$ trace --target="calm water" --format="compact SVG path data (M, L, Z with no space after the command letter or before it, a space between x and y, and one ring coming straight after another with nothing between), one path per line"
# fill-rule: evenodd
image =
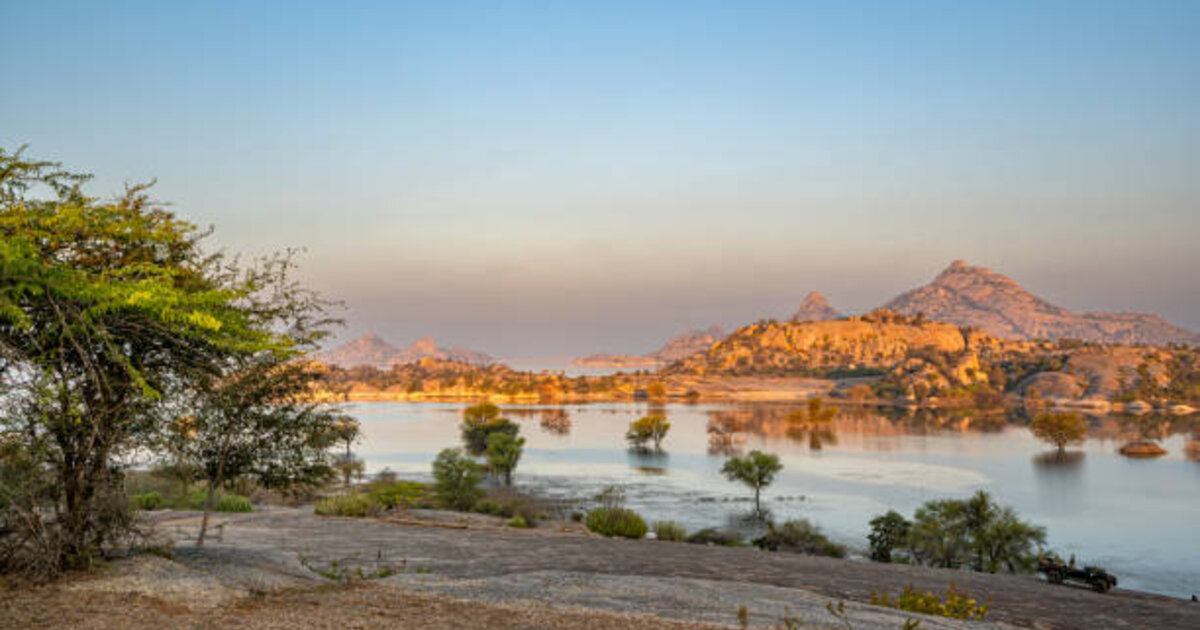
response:
M979 488L991 492L1000 503L1014 506L1023 517L1047 528L1049 545L1065 557L1073 552L1082 563L1103 565L1120 576L1121 586L1186 597L1200 592L1200 463L1185 459L1188 420L1175 420L1162 443L1171 453L1155 460L1128 459L1115 453L1129 429L1112 419L1094 422L1092 437L1066 463L1047 460L1047 447L1033 438L1025 427L994 417L924 415L891 417L860 410L842 412L829 434L789 436L781 419L792 408L784 405L668 405L663 409L673 425L660 456L638 456L627 451L623 436L629 422L649 411L644 402L561 406L508 406L504 414L520 424L527 443L515 483L549 495L587 498L609 483L625 486L630 506L651 520L675 519L692 529L722 525L750 509L747 490L724 479L719 473L725 454L711 452L707 427L711 421L737 430L734 449L762 449L780 455L785 469L763 497L776 519L806 516L839 541L865 550L869 518L892 508L908 515L926 499L966 496ZM462 404L414 403L362 403L351 408L363 425L364 438L355 448L372 473L387 467L409 478L428 477L432 459L441 448L459 445L458 425Z

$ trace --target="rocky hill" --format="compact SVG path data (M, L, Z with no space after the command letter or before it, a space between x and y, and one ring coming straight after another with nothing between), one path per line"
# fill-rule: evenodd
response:
M1173 325L1157 315L1134 313L1076 313L1048 302L1034 295L1006 276L982 267L971 266L962 261L955 261L928 284L899 295L882 307L895 312L910 315L922 314L928 318L963 326L975 326L996 336L1018 339L1076 339L1106 343L1160 345L1175 343L1200 344L1200 335Z
M820 292L813 291L807 295L797 310L791 317L791 321L801 322L806 321L827 321L840 319L844 316L831 307L824 296Z
M725 331L720 326L712 326L703 330L691 330L673 338L657 350L649 355L662 363L669 363L705 350L726 337Z
M370 333L337 347L318 354L316 359L324 363L341 367L369 366L376 367L385 367L412 363L425 359L431 359L479 364L486 364L492 362L493 358L484 353L458 347L445 348L440 346L430 337L421 338L407 347L402 349L386 341L374 333Z
M597 354L578 358L572 361L574 365L597 367L611 367L628 369L639 368L657 368L683 358L706 350L715 343L725 338L725 331L717 325L701 330L690 330L671 339L654 352L644 355L629 355Z
M669 372L701 374L772 374L800 373L823 369L852 370L888 370L917 351L962 354L972 346L982 346L992 341L987 336L965 331L954 325L878 311L864 316L833 321L781 322L764 322L740 328L705 352L685 358L669 368Z

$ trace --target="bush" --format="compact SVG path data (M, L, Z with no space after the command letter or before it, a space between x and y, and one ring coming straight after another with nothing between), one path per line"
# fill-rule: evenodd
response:
M506 521L506 525L510 527L519 528L527 528L532 527L522 515L516 515Z
M249 499L243 496L232 494L221 494L216 497L213 509L217 512L251 512L253 508Z
M371 500L384 510L397 508L422 507L431 505L429 494L429 486L418 482L406 481L395 481L389 482L381 480L369 484L367 493Z
M352 494L348 495L340 495L324 499L315 505L314 514L326 516L361 517L374 516L379 510L379 506L364 494Z
M586 527L590 531L611 537L615 536L634 539L639 539L645 536L648 529L644 520L637 514L629 509L617 507L602 507L589 511L585 520Z
M711 544L721 546L743 546L743 537L740 533L733 531L720 530L715 528L704 528L694 533L687 537L686 542L696 544Z
M769 524L767 533L754 541L754 546L771 551L782 551L839 558L845 557L846 553L845 547L829 540L818 527L805 519L788 520L780 526Z
M908 538L911 523L899 513L890 509L888 512L872 519L869 523L871 531L868 537L870 548L870 559L877 562L891 562L893 549L904 546Z
M676 542L685 542L687 539L687 532L684 527L673 521L659 521L654 523L653 529L657 540Z
M885 593L872 592L870 603L874 605L889 607L907 611L950 618L972 620L983 620L989 610L988 603L980 603L977 598L964 591L959 591L952 582L943 598L932 591L919 591L908 585L898 598L893 598Z
M460 449L452 448L441 451L433 463L434 486L439 500L444 504L457 510L468 510L480 499L483 493L478 487L483 478L478 465Z
M511 513L506 513L505 507L499 502L489 498L483 498L476 502L472 509L473 512L489 515L506 517L511 515Z
M159 492L155 491L141 493L135 494L130 497L131 506L137 510L151 511L164 508L166 505L166 501Z

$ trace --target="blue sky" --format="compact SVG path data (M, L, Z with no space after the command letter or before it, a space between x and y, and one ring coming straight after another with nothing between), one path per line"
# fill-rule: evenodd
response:
M1082 310L1150 310L1197 330L1200 324L1200 2L1086 2L120 3L0 2L0 146L32 145L29 153L97 174L94 193L113 193L125 182L158 178L157 195L195 221L217 227L213 244L248 253L304 245L308 281L348 305L346 337L374 330L400 343L425 334L505 356L645 351L680 329L786 315L808 290L819 289L844 310L864 310L927 280L956 257L996 268L1055 303Z

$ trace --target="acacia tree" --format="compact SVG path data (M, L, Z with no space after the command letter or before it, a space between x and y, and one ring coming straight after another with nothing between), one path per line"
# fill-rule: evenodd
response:
M253 282L264 277L231 273L232 266L221 256L204 254L200 244L205 234L149 199L146 186L132 186L112 202L84 196L81 187L88 177L63 171L56 163L31 160L0 150L0 349L9 389L0 400L0 432L30 457L50 483L32 517L49 533L39 554L53 558L58 568L87 566L115 538L112 513L123 508L121 457L148 443L170 419L168 399L190 390L197 380L221 375L229 356L267 352L287 353L297 345L295 339L264 324L272 318L257 310L265 304L254 297L271 287Z
M724 476L731 481L741 482L754 490L755 514L761 517L762 513L760 498L761 490L772 483L777 473L782 470L782 466L777 455L765 453L757 450L752 450L749 454L743 457L733 457L726 461L721 471Z

